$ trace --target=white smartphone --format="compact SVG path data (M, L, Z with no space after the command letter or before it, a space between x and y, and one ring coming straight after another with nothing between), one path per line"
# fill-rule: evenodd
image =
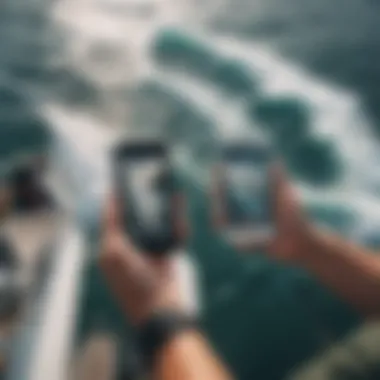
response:
M262 143L245 141L226 143L221 147L221 160L217 174L218 195L215 200L218 217L222 219L221 227L225 236L234 243L245 245L265 246L273 237L275 230L270 181L270 167L273 162L273 155L271 149Z

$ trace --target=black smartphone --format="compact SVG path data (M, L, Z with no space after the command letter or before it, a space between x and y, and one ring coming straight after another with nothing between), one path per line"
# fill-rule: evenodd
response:
M221 148L221 161L217 172L218 177L219 195L217 208L223 219L223 232L228 239L242 244L247 243L259 246L264 246L272 239L275 232L275 228L270 181L270 168L274 160L270 147L262 143L247 141L225 143Z
M124 142L115 149L115 162L116 192L123 210L124 223L126 230L133 240L135 244L145 252L158 255L166 253L175 248L178 242L176 235L173 206L174 186L174 177L168 154L168 147L160 141L152 140L141 140L139 141Z

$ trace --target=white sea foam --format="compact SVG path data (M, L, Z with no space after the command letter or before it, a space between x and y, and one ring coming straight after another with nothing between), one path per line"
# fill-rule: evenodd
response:
M183 96L197 99L206 112L210 111L217 121L218 134L233 137L243 132L247 124L238 105L216 91L206 87L190 77L185 78L163 70L157 70L148 59L148 50L151 39L160 28L170 26L181 27L227 58L230 57L246 63L258 77L262 83L263 91L267 93L297 96L311 106L313 120L313 133L331 140L342 157L347 175L339 187L323 193L325 199L334 199L334 194L350 193L356 208L361 208L360 213L368 214L358 199L366 199L366 203L377 203L376 193L380 186L380 174L377 163L379 159L376 147L371 138L369 123L362 110L359 98L347 90L323 81L298 65L283 59L269 48L261 44L240 41L230 36L213 35L207 31L207 21L217 10L218 1L209 4L205 17L200 17L202 7L194 1L153 0L140 1L102 0L61 0L55 9L54 16L56 23L65 29L67 34L66 55L73 69L79 71L102 87L106 98L110 88L132 85L142 77L150 75L173 87ZM94 61L92 53L99 45L107 45L112 53L108 59ZM187 157L186 162L194 180L198 180L202 177L199 167L192 165L191 157ZM318 197L314 192L306 189L305 193ZM126 107L124 99L120 101L119 107ZM372 200L367 194L373 192ZM378 209L375 205L370 210ZM124 119L119 121L123 125Z

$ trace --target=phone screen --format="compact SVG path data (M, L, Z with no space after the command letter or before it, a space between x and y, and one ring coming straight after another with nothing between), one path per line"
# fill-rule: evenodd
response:
M224 189L224 205L226 217L230 229L238 230L242 231L246 229L252 233L256 232L268 235L272 233L273 217L270 199L269 174L269 166L271 162L271 155L268 148L254 145L235 145L224 148L223 157Z
M173 182L172 175L165 152L158 145L142 146L136 145L124 148L124 153L119 157L118 170L119 193L124 204L124 210L125 222L127 230L134 240L141 248L150 252L167 251L174 242L174 236L172 204L172 186Z
M164 168L164 163L162 159L146 159L134 162L130 162L126 166L125 184L129 191L129 198L131 201L134 209L136 224L140 229L145 229L154 232L158 231L164 227L162 223L165 211L165 199L163 191L159 187L159 182L160 176L163 172Z

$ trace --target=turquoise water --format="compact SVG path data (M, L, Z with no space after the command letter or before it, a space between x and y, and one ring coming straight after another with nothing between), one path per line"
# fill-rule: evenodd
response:
M214 27L221 32L230 32L242 38L254 41L263 41L293 60L301 63L311 71L329 79L333 83L341 84L359 94L364 104L366 110L373 119L375 133L379 131L379 91L378 87L379 75L380 46L379 41L379 27L380 15L378 2L374 1L346 0L323 1L301 0L291 0L284 3L279 0L260 0L250 3L242 0L228 2L229 6L222 11L213 21Z
M356 326L359 321L356 313L319 285L305 273L270 262L263 253L250 257L244 257L233 249L210 227L209 220L208 198L204 188L185 174L178 173L184 189L190 201L190 214L193 234L188 246L201 270L204 310L202 321L205 331L218 351L231 367L240 379L264 378L269 379L280 379L297 364L312 356ZM249 128L261 128L274 143L278 154L282 157L295 178L311 186L327 188L340 180L342 174L339 162L340 157L334 145L316 138L310 133L309 118L310 112L302 100L290 97L263 97L260 93L257 80L243 62L224 63L224 58L212 53L203 42L177 32L168 32L158 36L154 51L156 63L170 69L172 74L176 71L188 74L225 94L233 102L236 98L243 106L243 112L250 119L261 123L252 123ZM146 82L137 90L136 117L135 122L146 127L150 122L154 128L160 125L169 140L192 153L194 167L206 167L213 158L213 148L217 145L218 135L212 132L215 122L209 108L197 103L161 78ZM91 264L86 273L87 281L83 300L84 312L79 329L82 336L93 328L111 328L129 334L117 310L110 300L95 264ZM307 202L306 208L312 218L344 235L349 235L355 227L355 215L349 206ZM159 108L165 106L165 114L153 118L145 113L148 97ZM139 99L143 105L139 113ZM201 56L207 50L207 57Z
M209 46L206 40L194 38L185 33L171 31L157 35L157 42L152 54L158 68L170 76L180 72L176 86L162 79L149 83L138 99L149 97L153 103L159 100L169 114L174 112L173 119L163 112L160 119L167 137L185 149L191 159L187 169L178 163L178 176L191 203L190 211L193 233L188 245L201 269L205 308L202 323L209 338L240 379L280 379L292 368L346 333L360 321L356 314L305 273L271 262L262 253L251 257L243 257L222 240L209 226L208 201L202 181L208 174L203 168L212 161L219 130L215 130L222 122L214 110L227 100L240 111L241 118L231 117L232 122L245 122L249 129L263 132L273 143L296 181L321 192L343 182L348 164L338 148L338 137L315 136L312 130L314 110L301 97L267 94L262 91L262 77L248 64L232 55L220 54ZM272 0L263 2L234 2L233 9L215 18L212 24L217 31L229 31L240 38L263 41L306 65L313 71L325 74L334 82L344 83L357 90L377 125L377 92L375 84L378 76L375 52L379 46L375 32L377 16L372 3L334 2L293 1L285 7ZM42 55L22 55L24 49L20 47L8 55L14 59L3 63L6 81L21 94L25 84L32 85L31 92L42 88L72 108L97 107L100 89L88 77L64 67L52 69ZM104 328L118 332L121 339L128 341L129 330L107 291L93 258L98 248L99 225L96 219L89 221L89 260L83 275L83 292L80 305L82 309L78 321L78 343L95 329ZM344 235L352 236L357 228L357 214L344 202L327 202L307 201L305 206L313 219ZM2 130L9 141L20 143L20 147L9 149L8 143L4 144L5 156L25 148L21 142L33 145L28 136L30 129L21 132L8 122L3 111ZM13 38L43 29L38 11L29 21L32 29L0 35L4 47L9 47ZM211 96L210 106L200 107L190 100L194 97L205 104L209 97L197 87L212 87L214 92L222 94L221 104ZM12 119L23 109L34 114L33 103L28 97L25 106L14 104L6 110L13 109ZM157 126L157 116L143 117L139 122ZM12 30L6 17L0 21L3 30ZM186 75L191 78L185 86L177 86ZM42 139L35 143L39 150L46 145L46 141ZM364 23L355 22L359 9ZM190 99L182 93L189 88ZM25 117L21 125L27 124L29 117ZM377 244L373 239L367 243Z

